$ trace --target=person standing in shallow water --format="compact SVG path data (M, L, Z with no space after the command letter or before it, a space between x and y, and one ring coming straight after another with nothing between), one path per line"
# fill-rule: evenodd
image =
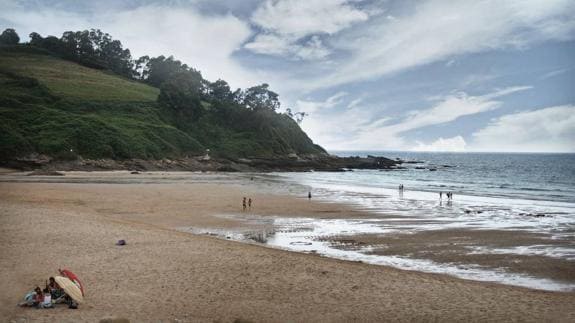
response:
M444 193L440 192L439 191L440 200L442 200L442 194Z

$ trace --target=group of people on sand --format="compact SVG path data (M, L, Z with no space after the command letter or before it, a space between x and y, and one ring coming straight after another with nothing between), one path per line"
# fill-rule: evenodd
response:
M251 211L252 202L252 198L249 198L243 197L243 201L242 205L243 207L243 211L246 211L246 209L250 209Z
M453 193L451 192L445 192L445 194L448 200L452 200L453 198ZM440 201L441 199L442 201L443 193L444 192L439 192Z
M442 200L443 198L444 193L445 195L450 202L453 198L453 193L451 192L444 192L440 191L439 194L439 199ZM399 186L399 191L400 195L402 195L404 191L404 186L405 185L401 184Z
M42 289L38 286L35 287L33 291L27 293L24 298L24 301L18 304L18 306L25 307L32 307L40 309L53 308L55 304L61 304L59 303L67 304L70 308L75 309L79 306L71 297L67 295L63 289L59 286L53 277L49 277L49 281L46 281L46 285L44 289Z

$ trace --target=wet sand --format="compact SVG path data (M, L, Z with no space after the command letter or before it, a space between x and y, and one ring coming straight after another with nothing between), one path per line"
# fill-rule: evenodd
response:
M245 195L254 198L252 213L264 216L299 216L324 218L365 217L370 215L339 204L310 202L303 198L258 193L250 188L249 178L232 183L189 182L185 184L0 183L0 276L5 286L0 296L0 316L5 322L22 318L34 321L95 321L107 317L124 317L136 322L159 321L180 321L231 322L238 319L253 321L421 321L425 320L458 321L476 320L575 321L575 293L549 292L509 286L463 280L447 276L398 270L391 268L344 261L180 232L176 228L186 226L227 228L238 226L237 221L225 214L241 214L241 198ZM57 268L70 268L84 281L87 301L77 310L70 310L63 306L52 310L24 309L15 306L25 292L57 272ZM119 239L127 239L128 245L121 248L113 244ZM81 176L101 176L95 173Z
M512 252L513 248L520 248L524 246L542 246L550 244L557 246L573 246L573 241L567 240L550 240L547 236L535 233L497 230L461 230L443 230L425 231L408 234L389 234L385 236L375 235L357 235L350 237L331 237L327 239L342 249L370 248L369 254L401 256L419 259L427 259L439 263L462 265L472 264L483 268L496 269L503 269L508 272L524 274L540 278L547 278L566 283L575 283L575 260L561 258L542 255L522 254L518 251ZM500 254L492 251L503 250Z

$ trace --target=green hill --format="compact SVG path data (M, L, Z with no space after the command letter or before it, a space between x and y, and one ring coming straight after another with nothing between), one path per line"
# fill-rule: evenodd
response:
M48 88L54 95L71 99L98 101L135 101L148 102L155 101L160 93L159 89L103 71L93 69L55 57L49 55L44 51L30 47L5 47L0 50L0 70L9 71L22 76L35 78Z
M271 110L250 110L229 102L198 99L194 102L186 96L178 97L165 86L164 90L102 70L88 68L27 45L0 46L0 161L6 161L33 153L45 154L58 159L74 159L78 157L97 159L101 158L124 159L138 158L145 159L172 158L202 154L208 147L214 155L227 158L248 157L268 158L286 156L291 153L304 154L325 154L324 150L312 142L291 117ZM160 93L163 100L157 100Z

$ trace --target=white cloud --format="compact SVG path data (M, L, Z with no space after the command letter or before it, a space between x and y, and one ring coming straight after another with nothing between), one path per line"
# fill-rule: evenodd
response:
M565 73L569 71L572 68L563 68L565 69L560 69L551 71L545 74L538 79L542 80L545 80Z
M297 100L294 109L295 111L304 112L308 114L312 114L319 111L332 108L338 105L342 102L343 97L347 96L347 92L338 92L331 96L324 101L315 101Z
M254 12L251 19L253 23L268 31L281 35L290 35L301 37L312 34L323 33L332 34L348 27L354 23L367 20L368 14L348 4L348 0L287 0L279 1L267 1Z
M288 56L293 59L318 60L326 57L331 53L323 44L321 40L317 35L311 36L309 40L301 44L298 44L296 39L290 37L277 35L278 34L260 34L251 42L245 45L244 47L256 53L270 55Z
M306 88L322 88L362 80L367 80L429 63L456 58L458 55L488 51L496 49L521 48L531 44L547 40L562 40L573 39L575 32L575 2L567 0L522 0L452 1L430 0L417 4L407 15L397 16L391 20L382 16L371 19L368 24L363 24L344 32L330 41L331 46L349 54L331 74L317 78L313 84L307 83Z
M355 23L367 20L369 16L368 13L350 6L347 0L295 0L273 1L269 0L262 4L254 13L251 18L252 23L263 29L264 33L259 34L253 41L245 45L245 48L260 54L275 55L294 59L317 60L327 57L331 51L326 47L318 35L323 34L334 34L350 26ZM311 37L306 40L307 35Z
M372 119L372 111L359 107L360 99L354 99L350 98L348 93L342 91L335 94L322 101L299 100L295 102L294 111L310 113L303 121L301 126L314 141L329 149L341 149L345 148L344 144L355 136L357 129L369 127ZM338 107L341 111L334 112Z
M60 36L64 30L81 30L93 28L99 28L122 41L124 47L129 48L135 57L146 55L155 56L162 55L170 55L200 70L207 79L214 80L221 77L234 86L250 86L261 80L233 60L231 56L250 36L252 32L248 24L230 14L204 16L192 7L171 7L150 5L131 9L122 9L85 13L74 13L40 6L33 11L12 5L0 11L0 20L6 20L16 28L24 38L27 33L35 31L45 36L50 35Z
M473 134L472 149L478 151L492 151L531 152L575 152L575 105L563 105L531 111L509 114L493 120L488 126Z
M466 142L462 136L456 136L451 138L445 138L445 139L441 137L433 142L429 144L425 144L421 142L417 141L417 146L411 149L414 151L420 151L443 152L461 152L465 151L466 146Z
M432 107L420 110L410 111L406 115L394 118L387 116L378 118L375 111L354 107L336 116L331 113L322 111L322 107L330 105L327 100L316 106L311 105L307 106L303 105L298 106L303 111L310 107L314 112L306 119L302 125L305 131L313 134L312 138L329 149L357 149L392 150L417 149L425 145L421 143L411 143L403 137L403 133L425 127L449 123L463 117L497 109L503 104L496 99L502 96L531 89L527 86L516 86L499 90L479 96L471 96L463 92L457 92L441 97L434 98L435 103ZM452 138L448 138L436 143L435 146L450 144L454 147L461 147L461 143Z
M350 109L355 107L359 106L359 105L363 100L363 98L359 98L355 99L349 103L347 107Z
M516 92L522 91L532 88L527 86L520 86L516 87L511 87L481 96L470 96L463 92L459 92L444 97L441 102L428 109L417 111L411 111L406 119L399 123L386 127L384 130L397 134L422 127L447 123L455 120L463 116L475 114L495 109L501 105L501 102L493 100L493 99Z
M245 45L244 47L254 52L262 54L273 55L280 55L290 51L292 45L290 41L277 35L271 34L260 34L251 42Z

